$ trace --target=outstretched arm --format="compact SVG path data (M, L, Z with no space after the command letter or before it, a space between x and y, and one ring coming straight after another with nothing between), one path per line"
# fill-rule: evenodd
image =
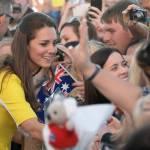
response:
M59 24L58 31L60 31L62 26L68 19L71 13L71 17L72 15L72 9L78 5L80 4L73 4L69 1L68 1L65 6L62 13L61 19Z
M141 93L141 89L127 82L123 81L122 80L109 74L109 72L105 71L102 69L100 69L100 70L96 76L92 80L92 82L98 90L112 101L112 103L116 104L116 105L124 110L129 111L127 112L131 113L138 97L140 97ZM86 79L87 78L95 71L96 66L90 61L88 45L87 43L88 41L87 27L86 20L83 20L80 27L80 45L74 49L70 50L71 53L73 58L73 62L83 73Z

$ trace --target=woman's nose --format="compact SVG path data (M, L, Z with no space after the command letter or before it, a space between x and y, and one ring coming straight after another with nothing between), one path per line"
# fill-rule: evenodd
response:
M50 44L50 46L48 48L48 53L56 53L57 50L55 45L54 44Z
M124 73L128 73L128 67L126 66L121 66L120 69L121 71L119 72Z

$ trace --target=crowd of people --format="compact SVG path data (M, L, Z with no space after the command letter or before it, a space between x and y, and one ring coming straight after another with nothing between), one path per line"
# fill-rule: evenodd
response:
M90 6L90 1L82 0L76 4L67 0L62 8L52 9L51 13L41 12L35 12L28 0L0 0L0 115L0 150L40 150L44 149L42 131L45 123L44 108L45 101L53 94L52 90L55 82L55 71L60 63L73 77L75 82L72 84L73 90L64 95L75 97L79 105L87 105L109 103L113 103L116 107L115 111L106 125L105 129L101 129L97 134L91 143L90 150L143 150L150 149L149 139L150 133L149 117L150 113L150 55L150 0L103 0L102 8ZM81 11L80 15L76 15L75 10Z

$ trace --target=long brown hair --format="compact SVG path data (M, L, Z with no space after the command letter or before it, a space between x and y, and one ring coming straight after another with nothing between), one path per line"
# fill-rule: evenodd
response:
M110 103L110 100L106 97L94 87L94 86L90 81L86 81L84 82L85 88L85 104L95 104ZM91 55L91 61L94 63L99 65L103 68L108 59L111 54L115 52L119 53L122 57L124 59L120 52L117 49L113 48L106 47L102 48L96 51L96 52Z
M26 99L30 104L33 109L36 110L38 107L39 106L36 100L35 94L34 93L34 89L32 75L32 71L29 64L29 59L28 46L31 40L33 40L35 37L36 32L42 28L47 26L49 27L53 27L56 29L55 23L53 22L51 18L44 14L35 12L25 16L19 24L15 34L14 37L12 44L12 60L7 63L7 67L8 65L11 69L11 72L13 72L20 78L25 94Z

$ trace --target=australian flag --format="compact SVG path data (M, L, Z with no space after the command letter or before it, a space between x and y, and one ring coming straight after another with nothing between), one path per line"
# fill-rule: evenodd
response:
M75 80L72 76L63 66L64 65L58 64L56 68L55 75L55 80L53 85L51 89L51 93L56 93L54 92L58 89L60 89L61 92L66 96L75 88L72 84L76 81Z

